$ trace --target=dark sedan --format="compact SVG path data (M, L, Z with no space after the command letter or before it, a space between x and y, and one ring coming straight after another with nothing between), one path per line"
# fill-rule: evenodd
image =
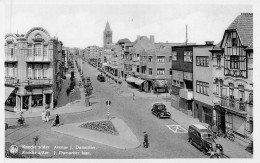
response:
M154 115L160 118L170 118L171 116L170 112L167 112L166 107L164 104L160 103L155 103L153 106L152 110L151 110Z

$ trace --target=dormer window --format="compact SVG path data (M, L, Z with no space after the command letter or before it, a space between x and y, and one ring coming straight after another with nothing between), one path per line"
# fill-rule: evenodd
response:
M237 38L232 38L232 46L237 46Z

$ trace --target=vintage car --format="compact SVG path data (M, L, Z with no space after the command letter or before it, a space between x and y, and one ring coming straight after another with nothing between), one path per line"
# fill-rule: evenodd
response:
M213 139L212 132L206 127L200 124L192 124L194 125L190 125L188 129L188 140L190 143L190 144L194 145L199 149L206 155L207 153L208 155L210 151L216 151L217 149L221 152L223 152L223 149L221 145L220 144L216 144L215 140Z
M97 80L101 82L105 82L105 76L104 76L100 74L97 76Z
M170 112L167 112L166 107L163 103L155 103L153 106L152 110L151 110L154 115L160 118L170 118L171 116Z

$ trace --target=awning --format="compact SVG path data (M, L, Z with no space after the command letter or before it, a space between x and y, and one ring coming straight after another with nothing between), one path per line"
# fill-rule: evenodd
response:
M6 101L15 88L13 87L5 87L5 101Z
M128 77L126 80L127 82L134 83L138 85L141 85L145 80L140 79L133 77Z

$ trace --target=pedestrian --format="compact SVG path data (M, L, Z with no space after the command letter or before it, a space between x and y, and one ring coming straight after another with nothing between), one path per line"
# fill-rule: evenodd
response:
M49 122L50 112L49 108L47 109L46 110L46 121Z
M144 140L143 144L145 148L148 148L148 135L145 131L144 134Z
M218 129L215 123L213 123L212 130L213 134L213 138L216 139L217 139L217 135Z
M70 90L68 87L66 91L67 95L68 96L69 96Z
M57 114L55 119L55 123L57 127L60 123L59 119L59 115Z
M42 112L42 119L45 123L46 121L46 113L44 109Z

